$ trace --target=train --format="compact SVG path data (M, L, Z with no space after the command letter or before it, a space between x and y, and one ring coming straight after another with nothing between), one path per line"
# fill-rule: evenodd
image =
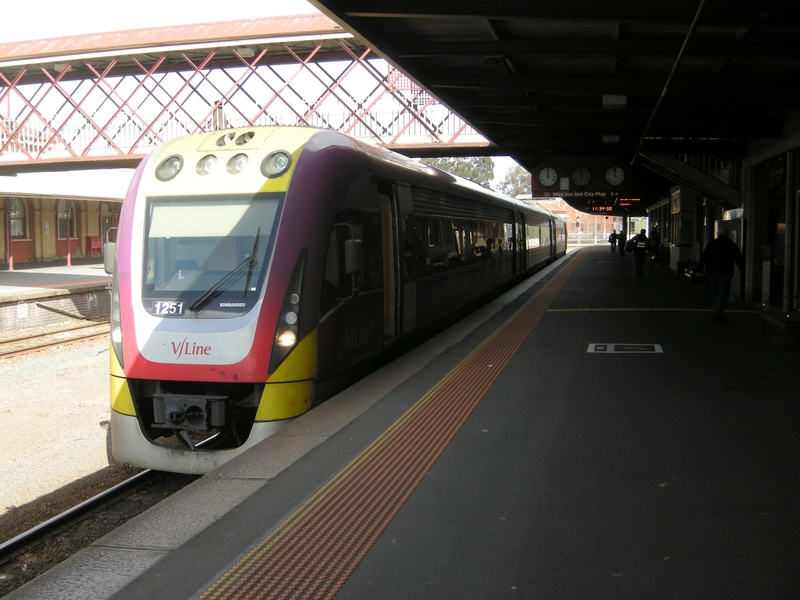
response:
M268 437L351 382L354 372L519 280L566 253L566 225L562 218L390 151L327 129L258 126L201 133L167 142L151 152L136 169L122 205L116 242L105 250L106 270L112 273L110 379L110 443L113 460L140 467L192 474L206 473Z

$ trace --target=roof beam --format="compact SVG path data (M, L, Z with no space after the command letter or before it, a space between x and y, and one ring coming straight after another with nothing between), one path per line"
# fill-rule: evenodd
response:
M601 110L602 94L598 93L583 96L571 95L533 95L529 96L513 95L502 95L494 93L479 94L480 90L463 90L457 97L449 98L449 105L456 111L481 108L512 110L542 108L572 109L576 108ZM749 115L754 107L777 110L788 110L795 106L797 100L789 97L776 98L769 94L764 94L756 100L741 98L737 95L714 98L717 114L724 113L728 114L739 111ZM625 112L651 110L655 104L654 98L633 96L628 98ZM668 105L663 108L668 112L672 110L693 110L697 107L692 96L681 98L670 97Z
M647 96L658 96L662 91L666 77L653 75L642 76L628 75L485 75L471 73L457 74L436 72L418 78L427 83L431 90L459 89L530 90L537 92L569 92ZM764 89L778 97L796 98L800 82L788 80L786 74L772 76L764 74L751 75L738 73L736 76L722 76L712 77L700 75L680 76L673 81L670 90L670 97L723 98L732 95L755 100L764 95Z
M628 139L622 138L619 143L611 145L604 144L598 134L593 142L584 136L578 137L553 135L549 136L534 136L518 134L504 134L493 136L495 142L514 153L525 155L530 148L542 147L562 150L567 149L587 154L617 154L627 157L634 151L638 143L638 138L630 137ZM665 154L695 154L742 158L747 156L747 143L737 141L690 139L646 139L643 145L644 151ZM535 156L541 157L542 153Z
M673 57L678 55L682 39L676 39L640 40L595 40L591 41L571 40L551 40L547 41L525 40L480 42L476 41L430 43L423 46L403 40L398 44L396 58L424 58L454 56L480 56L492 54L510 54L520 57L549 56L660 56ZM735 56L739 57L796 56L800 53L800 45L786 46L777 46L769 45L753 40L742 41L728 40L693 40L691 45L687 50L687 56Z
M446 13L441 12L441 4L424 0L411 0L384 2L377 0L311 0L315 5L330 12L348 17L350 21L361 18L470 19L484 19L503 20L507 19L550 20L592 22L635 22L690 23L696 11L697 0L675 0L671 2L649 3L632 0L619 0L612 2L587 2L583 0L562 0L555 2L518 3L514 2L486 2L482 0L461 0L448 4ZM767 5L746 0L728 0L727 2L711 4L704 12L704 22L743 27L772 26L779 27L796 14L796 3L789 0L777 0Z
M690 116L660 116L652 123L652 137L695 137L721 138L746 136L751 137L780 138L783 132L783 119L772 117L751 117L747 119L732 119L709 114L694 114ZM495 116L481 115L466 115L472 125L484 132L491 133L505 127L517 128L524 127L536 128L545 127L579 132L596 131L622 133L642 133L647 123L647 116L641 115L626 116L564 115L499 115Z

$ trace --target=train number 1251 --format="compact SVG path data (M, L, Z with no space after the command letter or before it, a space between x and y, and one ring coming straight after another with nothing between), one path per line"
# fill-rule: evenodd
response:
M168 301L155 301L153 304L152 314L157 315L165 315L178 316L184 314L184 302Z

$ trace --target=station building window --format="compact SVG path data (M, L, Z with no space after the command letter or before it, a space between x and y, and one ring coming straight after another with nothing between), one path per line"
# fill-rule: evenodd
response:
M12 239L27 239L27 230L26 207L24 201L20 198L11 198L9 202L9 216L11 235Z
M67 228L69 228L69 238L73 239L77 238L76 232L77 214L77 210L74 202L66 200L59 200L57 209L58 219L58 239L67 239Z

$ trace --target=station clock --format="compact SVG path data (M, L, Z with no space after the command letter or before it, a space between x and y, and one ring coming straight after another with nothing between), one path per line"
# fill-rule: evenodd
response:
M577 186L581 187L585 186L589 184L591 180L591 172L586 166L580 166L575 168L572 172L571 177L573 183Z
M617 186L622 184L625 179L625 174L624 170L620 167L616 166L612 166L606 171L605 176L607 183L613 186Z
M538 179L539 183L546 187L551 187L557 182L558 178L558 174L554 168L550 167L545 167L539 171L538 175Z

